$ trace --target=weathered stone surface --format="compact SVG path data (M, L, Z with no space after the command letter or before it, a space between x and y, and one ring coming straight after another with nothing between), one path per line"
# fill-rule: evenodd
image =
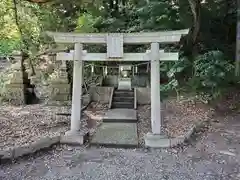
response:
M92 97L90 97L92 101L99 102L103 104L108 103L109 103L110 99L111 92L113 88L114 87L103 87L99 86L93 87L93 86L89 88L89 92L91 96Z
M165 148L170 147L171 143L170 144L170 139L162 135L153 134L151 133L147 133L145 136L145 145L146 147L159 148Z
M13 158L13 149L8 149L6 150L0 150L0 159L3 160L9 159Z
M138 146L137 126L136 123L117 123L113 122L115 123L103 123L96 131L96 132L91 141L92 144L107 145L119 145L119 146L123 145Z
M183 144L185 140L185 137L183 136L178 136L180 137L172 138L170 140L170 147L174 147L178 145Z
M136 110L132 109L112 109L108 111L107 111L103 119L103 122L136 122L137 120L137 114Z
M54 137L44 137L33 143L29 145L24 146L14 147L13 149L3 150L0 151L0 159L4 160L9 159L17 158L26 155L31 154L39 150L50 147L55 144L59 143L60 141L60 136L56 136Z
M21 86L18 87L20 88L9 88L9 86L6 87L8 87L7 90L8 90L7 95L13 99L18 98L18 99L22 99L24 96L23 90Z
M10 75L10 83L13 84L19 84L23 83L23 76L21 71L14 71L16 72L12 72L14 73Z
M51 75L50 86L50 93L49 97L51 101L66 101L70 100L70 85L68 82L68 77L65 65L64 65L58 69ZM65 63L64 61L63 64Z
M91 101L90 94L86 94L82 96L82 104L84 105L88 105L90 102Z
M6 84L5 91L6 91L5 95L5 99L14 104L20 105L24 103L24 99L23 86L22 84Z
M52 86L52 93L57 94L67 94L65 93L69 94L70 92L70 85L69 84L65 84L59 85L58 83L58 86Z
M84 142L85 138L85 134L84 134L80 132L73 132L69 131L64 134L66 135L61 136L60 139L60 143L63 144L69 144L78 145L82 145Z
M13 70L12 74L9 75L8 80L6 83L4 91L4 98L10 102L15 104L19 104L19 105L24 103L23 82L23 75L21 71L18 63L14 64L13 64L11 68Z
M68 83L68 77L67 72L65 68L61 68L63 69L57 69L51 76L51 84L63 84Z
M17 158L25 155L33 153L33 148L30 146L21 146L23 147L18 147L14 148L13 154L13 158Z
M70 100L70 94L56 94L54 95L53 93L53 97L52 95L51 100L56 101L66 101Z
M195 131L196 126L194 125L191 127L190 128L184 135L185 139L189 139Z
M60 139L60 136L55 136L57 137L43 137L39 140L35 142L30 145L32 149L32 152L35 152L41 149L47 148L55 144L59 143Z
M6 87L10 89L16 89L18 90L19 88L23 88L24 85L20 83L11 84L10 82L10 84L6 84ZM14 91L15 90L13 90L13 91Z

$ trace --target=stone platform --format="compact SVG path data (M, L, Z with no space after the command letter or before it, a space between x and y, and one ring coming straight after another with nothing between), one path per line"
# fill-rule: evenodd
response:
M138 145L137 125L136 123L103 123L97 130L91 141L92 146L93 145L97 145L114 147L137 147Z
M111 122L115 123L114 122L118 123L122 122L123 123L133 123L137 122L137 114L136 110L132 109L111 109L107 112L106 112L105 116L103 118L103 122Z
M96 131L96 132L92 138L91 143L93 145L105 146L112 147L137 147L138 145L137 121L137 115L136 110L130 109L110 109L106 114L103 119L103 123L102 124Z

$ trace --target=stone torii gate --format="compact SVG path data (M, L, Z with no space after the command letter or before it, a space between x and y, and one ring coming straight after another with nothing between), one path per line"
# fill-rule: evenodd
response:
M56 43L70 43L75 44L74 50L69 53L57 53L57 60L63 60L61 61L74 60L73 75L73 86L72 101L71 124L70 131L65 133L65 141L72 143L83 144L83 138L85 134L80 130L81 120L81 103L83 67L83 61L150 61L151 65L151 126L152 132L148 133L145 138L145 146L151 146L151 139L161 138L161 118L160 85L160 61L174 61L178 60L178 53L167 53L159 49L159 43L169 44L179 42L181 36L188 33L188 28L183 30L158 32L142 33L91 33L87 34L79 33L68 33L48 32L48 35L53 37ZM146 53L124 53L123 48L123 44L151 44L151 49L146 51ZM88 53L83 48L82 44L107 44L107 53Z

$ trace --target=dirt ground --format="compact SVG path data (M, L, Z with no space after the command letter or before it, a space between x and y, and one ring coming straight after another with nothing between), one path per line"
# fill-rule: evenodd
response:
M40 104L24 106L13 106L6 104L1 107L0 116L0 149L21 145L25 145L34 141L43 136L53 136L62 134L68 130L70 126L70 116L56 115L59 113L70 113L71 106L48 106ZM206 120L211 114L211 110L202 107L201 104L191 104L191 102L182 100L178 101L175 99L170 99L164 103L163 124L162 130L170 137L176 137L185 133L194 123ZM85 111L84 111L82 119L82 125L81 129L87 131L87 128L90 128L90 133L93 134L95 130L101 123L102 118L108 106L97 103L91 103ZM151 131L151 110L150 105L138 106L138 117L139 121L138 126L139 138L140 144L144 144L143 138L146 133Z

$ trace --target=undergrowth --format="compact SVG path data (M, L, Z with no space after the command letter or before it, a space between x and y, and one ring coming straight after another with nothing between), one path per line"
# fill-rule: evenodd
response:
M167 97L174 92L178 98L180 94L184 93L188 93L194 95L196 99L198 99L205 103L209 103L216 100L224 95L229 89L234 87L239 86L239 80L234 75L234 65L229 61L225 58L223 53L219 51L209 51L209 52L199 55L195 57L192 63L188 58L184 57L169 67L165 64L165 69L161 68L161 76L167 76L168 80L168 83L161 85L162 99Z

